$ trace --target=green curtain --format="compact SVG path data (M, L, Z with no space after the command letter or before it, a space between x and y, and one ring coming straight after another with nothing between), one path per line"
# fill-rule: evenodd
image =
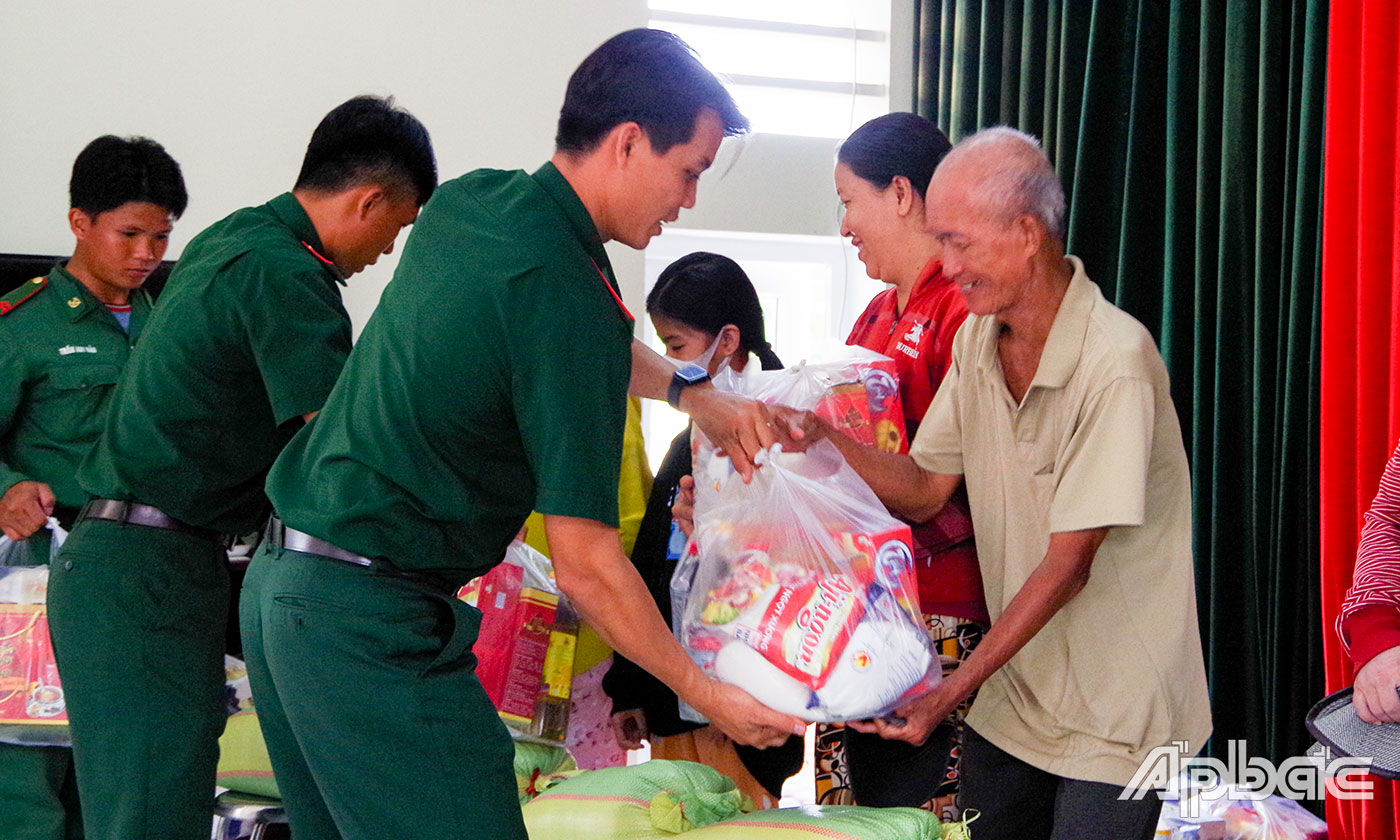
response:
M1199 610L1216 723L1210 753L1224 756L1226 739L1246 738L1248 754L1277 760L1302 753L1311 742L1301 722L1323 692L1317 520L1321 200L1326 6L1316 0L1117 0L917 0L915 87L919 112L937 122L955 141L981 128L1005 123L1041 137L1069 197L1068 244L1106 294L1151 329L1166 360L1192 466Z

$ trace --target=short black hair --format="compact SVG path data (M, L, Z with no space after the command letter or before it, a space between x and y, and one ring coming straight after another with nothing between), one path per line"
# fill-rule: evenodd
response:
M646 312L671 319L713 337L728 324L738 326L740 350L757 354L763 369L782 369L782 364L766 339L762 308L752 282L739 264L727 256L708 252L692 252L669 264L661 273L646 299Z
M570 79L558 122L556 150L571 153L590 153L616 125L635 121L645 132L653 150L662 155L673 146L691 141L701 109L710 108L718 112L724 126L724 137L746 133L750 125L722 83L700 61L690 46L672 33L654 29L634 29L620 33L603 43L580 64Z
M80 209L92 217L130 202L150 203L162 208L178 219L187 207L188 197L179 164L154 140L137 136L124 138L112 135L104 135L93 140L82 150L74 161L69 187L71 208Z
M898 176L906 177L921 199L925 197L927 187L936 168L952 147L950 140L934 123L923 117L907 112L895 112L872 119L861 126L842 143L838 152L838 163L845 163L858 177L883 190Z
M364 95L352 98L329 112L319 123L312 135L294 189L336 192L371 183L415 196L417 205L425 204L437 185L437 166L428 131L422 123L406 110L395 106L393 98Z

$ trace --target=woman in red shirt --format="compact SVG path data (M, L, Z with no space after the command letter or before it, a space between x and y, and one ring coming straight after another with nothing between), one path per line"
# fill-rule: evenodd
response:
M844 211L841 232L856 247L870 277L891 285L875 296L853 327L846 343L868 348L895 359L908 434L911 441L950 365L953 336L969 312L958 287L941 274L939 241L925 228L925 190L936 166L951 147L949 140L932 122L911 113L892 113L867 122L844 141L838 153L834 183ZM845 729L818 732L818 789L831 801L847 785L859 805L926 807L946 817L957 818L957 759L963 707L920 748ZM919 593L925 624L943 659L945 674L970 652L988 621L965 494L961 492L932 522L913 526Z

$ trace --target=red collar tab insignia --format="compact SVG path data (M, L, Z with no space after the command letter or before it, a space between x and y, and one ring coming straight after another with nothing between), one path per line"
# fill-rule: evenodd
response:
M314 257L327 266L334 266L334 262L320 253L309 243L303 240L301 243Z
M300 242L307 250L311 254L319 261L333 272L336 282L343 286L347 285L344 277L333 261L320 253L310 244L304 240Z
M592 261L595 269L603 283L603 284L615 301L628 321L635 322L635 318L625 304L623 300L596 262Z

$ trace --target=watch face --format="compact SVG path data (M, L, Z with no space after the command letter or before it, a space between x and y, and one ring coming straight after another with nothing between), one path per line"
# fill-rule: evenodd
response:
M694 383L702 381L708 378L708 374L705 368L697 364L692 363L684 366L677 370L675 375L689 383Z

